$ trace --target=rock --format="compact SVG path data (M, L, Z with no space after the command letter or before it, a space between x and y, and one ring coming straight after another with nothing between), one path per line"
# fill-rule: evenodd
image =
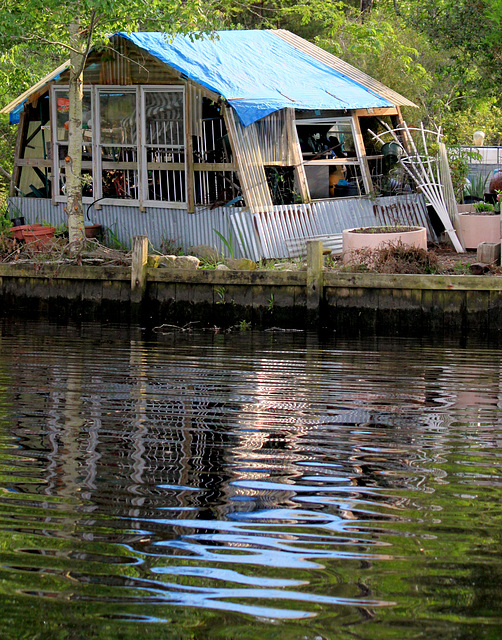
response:
M256 270L257 266L255 262L249 259L245 258L240 259L228 258L226 262L229 268L233 270L243 270L247 271Z
M149 255L148 258L147 266L153 268L164 267L173 267L177 256L159 255Z
M197 245L189 249L189 253L194 256L202 260L213 262L217 262L221 260L221 254L214 248L207 245Z
M200 261L197 257L193 256L177 256L174 263L174 267L177 269L181 269L194 270L198 268Z
M491 269L489 265L484 263L478 262L479 263L474 263L470 265L469 269L472 274L475 275L482 275L490 272L492 270Z
M226 271L230 271L230 268L226 265L222 264L218 264L215 268L215 270Z

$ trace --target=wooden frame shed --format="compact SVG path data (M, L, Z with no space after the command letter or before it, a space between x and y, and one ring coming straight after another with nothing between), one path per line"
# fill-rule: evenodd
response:
M270 210L275 206L380 193L382 154L368 144L366 132L378 118L390 118L395 125L401 118L400 107L416 105L350 65L286 30L217 32L212 38L195 39L179 36L171 40L160 33L118 33L111 37L109 47L91 52L84 71L83 130L83 204L96 210L106 206L135 208L138 213L155 210L191 213L223 206L243 207L252 214ZM1 110L19 123L10 196L48 201L57 206L64 204L68 129L68 65L64 64Z

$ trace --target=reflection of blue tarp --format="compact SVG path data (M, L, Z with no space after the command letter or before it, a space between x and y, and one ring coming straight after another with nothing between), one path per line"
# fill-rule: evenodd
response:
M139 47L198 83L219 94L229 101L245 126L275 111L288 107L311 110L328 109L332 110L385 107L393 105L375 93L295 48L270 31L218 31L214 37L192 40L187 36L177 36L170 40L164 34L155 32L119 33Z

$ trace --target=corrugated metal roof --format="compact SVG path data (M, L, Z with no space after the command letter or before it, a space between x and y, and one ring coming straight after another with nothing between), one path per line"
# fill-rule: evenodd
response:
M403 96L346 62L304 39L287 30L278 29L271 32L281 38L299 50L341 73L381 96L396 106L406 106L417 107L417 105Z

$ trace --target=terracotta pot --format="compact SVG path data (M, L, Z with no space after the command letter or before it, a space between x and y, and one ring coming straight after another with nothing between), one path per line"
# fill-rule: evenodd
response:
M45 245L51 244L55 233L55 228L53 227L40 226L39 228L35 228L31 230L24 230L22 233L25 243L29 244L31 248L38 250L43 249Z
M22 225L16 226L10 229L10 232L13 237L20 241L24 239L23 236L23 231L29 231L40 228L45 228L40 224L30 224L26 225Z
M91 225L86 225L85 228L85 232L86 238L95 238L101 231L102 225L98 224L93 224Z
M498 243L501 239L501 215L486 215L480 214L460 213L458 217L460 235L465 249L476 249L481 242Z
M414 227L409 230L397 231L391 231L383 233L375 232L355 232L360 228L344 230L342 235L343 239L343 262L350 262L353 252L362 249L368 249L373 250L381 248L390 244L396 245L401 244L405 246L427 250L427 230L423 227Z

